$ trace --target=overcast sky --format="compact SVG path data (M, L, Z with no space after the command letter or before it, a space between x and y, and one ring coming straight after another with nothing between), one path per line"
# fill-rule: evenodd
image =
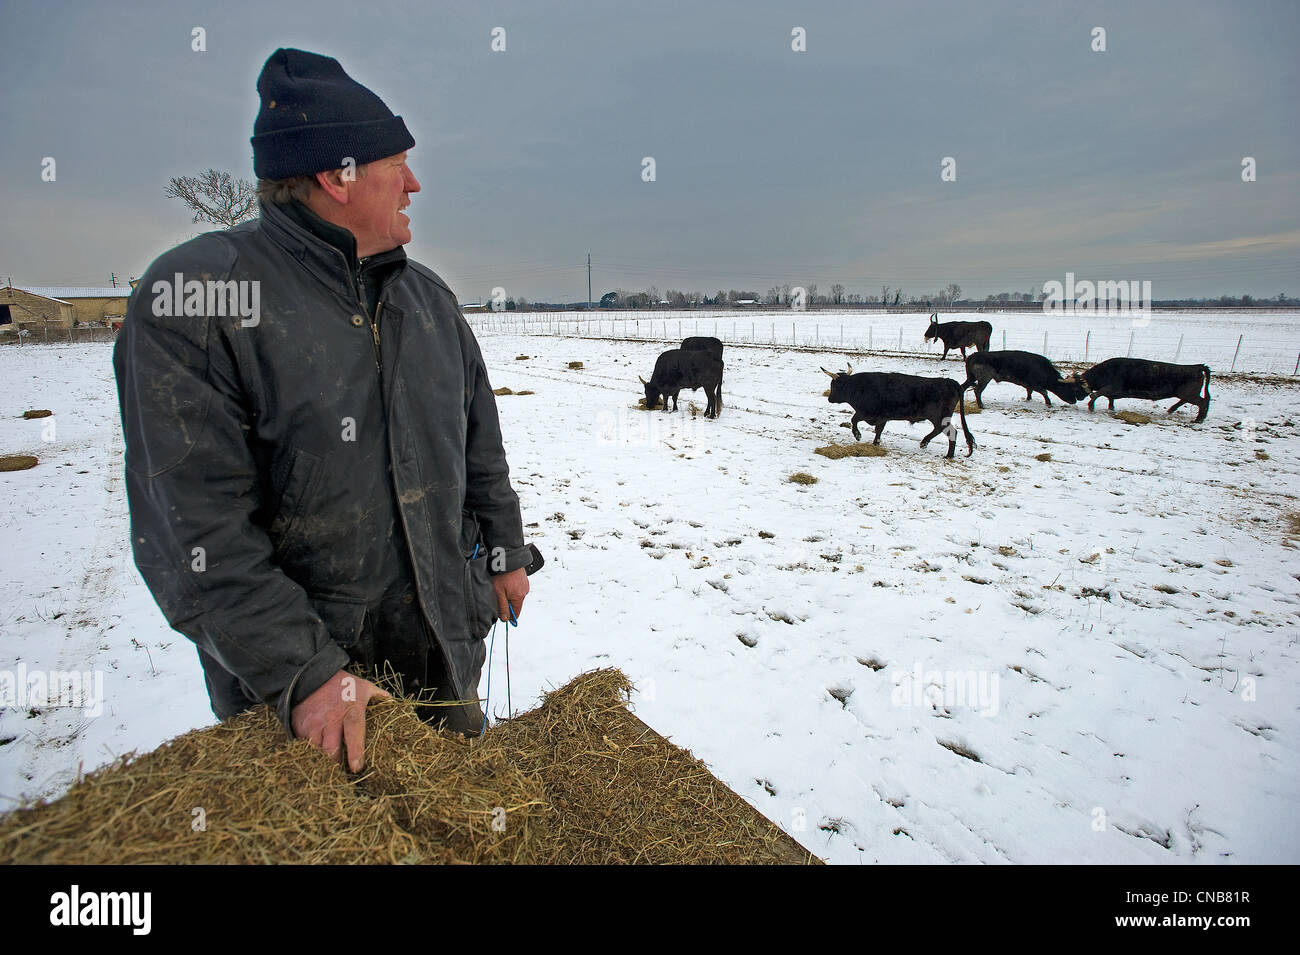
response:
M496 285L534 300L586 299L586 255L593 256L595 297L610 289L755 290L786 282L878 294L883 283L920 295L956 281L967 295L1036 289L1052 279L1151 280L1154 297L1300 293L1300 2L1293 0L841 2L412 2L188 0L167 3L4 0L0 9L2 125L0 129L0 278L21 285L99 285L142 272L155 255L205 229L163 193L169 178L216 167L250 180L256 77L268 54L282 45L328 54L404 118L416 141L409 160L424 189L413 198L411 255L442 274L463 301L476 301ZM1257 181L1242 182L1242 157L1255 159ZM41 181L43 158L56 159L57 181ZM955 159L956 181L941 181L943 157ZM206 52L190 49L196 26L206 31ZM491 50L494 27L505 28L505 52ZM655 182L642 181L643 157L655 159ZM805 30L806 52L792 50L793 29ZM1105 28L1105 52L1093 52L1095 26Z

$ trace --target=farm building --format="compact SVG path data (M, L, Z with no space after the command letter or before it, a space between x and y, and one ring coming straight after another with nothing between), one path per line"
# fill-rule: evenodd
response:
M25 329L35 336L43 336L56 329L62 331L77 325L102 324L118 324L123 320L131 289L127 287L6 287L0 289L0 332L12 334L19 329Z

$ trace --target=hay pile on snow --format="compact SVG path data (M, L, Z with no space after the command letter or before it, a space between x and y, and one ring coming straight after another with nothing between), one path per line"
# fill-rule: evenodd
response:
M150 753L126 758L83 779L59 800L17 810L0 819L0 863L106 864L111 863L809 863L818 861L709 773L703 764L650 730L624 706L631 686L617 669L587 673L548 695L540 708L494 726L480 741L430 730L409 701L374 701L367 714L367 768L354 778L305 741L288 742L272 712L263 706L217 726L188 733Z
M839 459L847 457L877 457L886 455L886 450L881 446L866 442L842 445L834 442L827 446L815 448L814 453L833 459Z
M1114 417L1132 425L1142 425L1152 423L1152 417L1142 413L1125 410L1114 413Z

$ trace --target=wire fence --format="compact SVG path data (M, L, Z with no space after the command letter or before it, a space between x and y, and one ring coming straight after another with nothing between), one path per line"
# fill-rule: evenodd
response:
M1118 356L1187 364L1208 364L1214 371L1300 375L1300 312L1256 316L1237 314L1154 313L1134 318L1091 316L1088 322L1077 316L1069 320L1033 312L1018 314L967 314L963 319L989 321L993 328L990 349L1031 351L1061 363L1090 364ZM699 335L717 337L725 344L873 353L936 358L943 354L942 343L923 340L930 316L882 314L711 312L619 312L608 316L576 317L574 312L482 313L466 315L477 335L544 335L668 343Z

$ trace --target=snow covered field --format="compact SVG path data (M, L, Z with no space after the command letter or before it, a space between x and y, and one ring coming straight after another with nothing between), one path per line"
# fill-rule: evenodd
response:
M1123 356L1189 364L1208 364L1217 375L1228 371L1291 375L1300 365L1300 312L1294 310L1260 311L1156 311L1131 317L1093 313L1049 315L1039 311L944 312L939 321L988 321L993 327L991 348L1032 351L1058 362L1097 362L1108 357ZM476 330L543 331L556 334L578 334L637 339L679 340L688 335L712 335L730 343L856 348L940 357L942 345L924 341L929 312L903 313L812 311L657 311L601 313L590 321L577 312L548 312L477 314L470 319Z
M978 445L974 457L945 461L943 438L919 450L927 425L889 424L882 457L827 460L812 449L847 440L847 408L828 404L819 365L842 369L844 356L762 347L728 349L722 418L709 422L687 409L688 392L678 414L633 409L660 344L483 333L494 386L535 392L497 399L528 532L548 557L510 642L512 704L519 711L584 669L617 665L640 687L634 708L651 726L706 761L715 774L812 850L832 862L1300 862L1300 549L1300 415L1294 383L1214 379L1208 422L1192 427L1193 408L1165 417L1167 402L1119 401L1118 409L1154 414L1151 424L1131 425L1102 410L1022 402L1023 389L994 383L970 425ZM212 721L193 646L168 629L130 564L120 468L120 438L108 345L0 348L0 376L6 383L0 453L38 453L38 468L0 475L5 587L0 597L0 669L102 671L103 715L72 708L7 709L0 714L0 801L59 791L84 769ZM962 377L958 360L855 359L855 368ZM504 635L497 629L489 710L506 715ZM52 408L53 418L22 421L25 408ZM819 479L806 486L786 480L800 470Z

